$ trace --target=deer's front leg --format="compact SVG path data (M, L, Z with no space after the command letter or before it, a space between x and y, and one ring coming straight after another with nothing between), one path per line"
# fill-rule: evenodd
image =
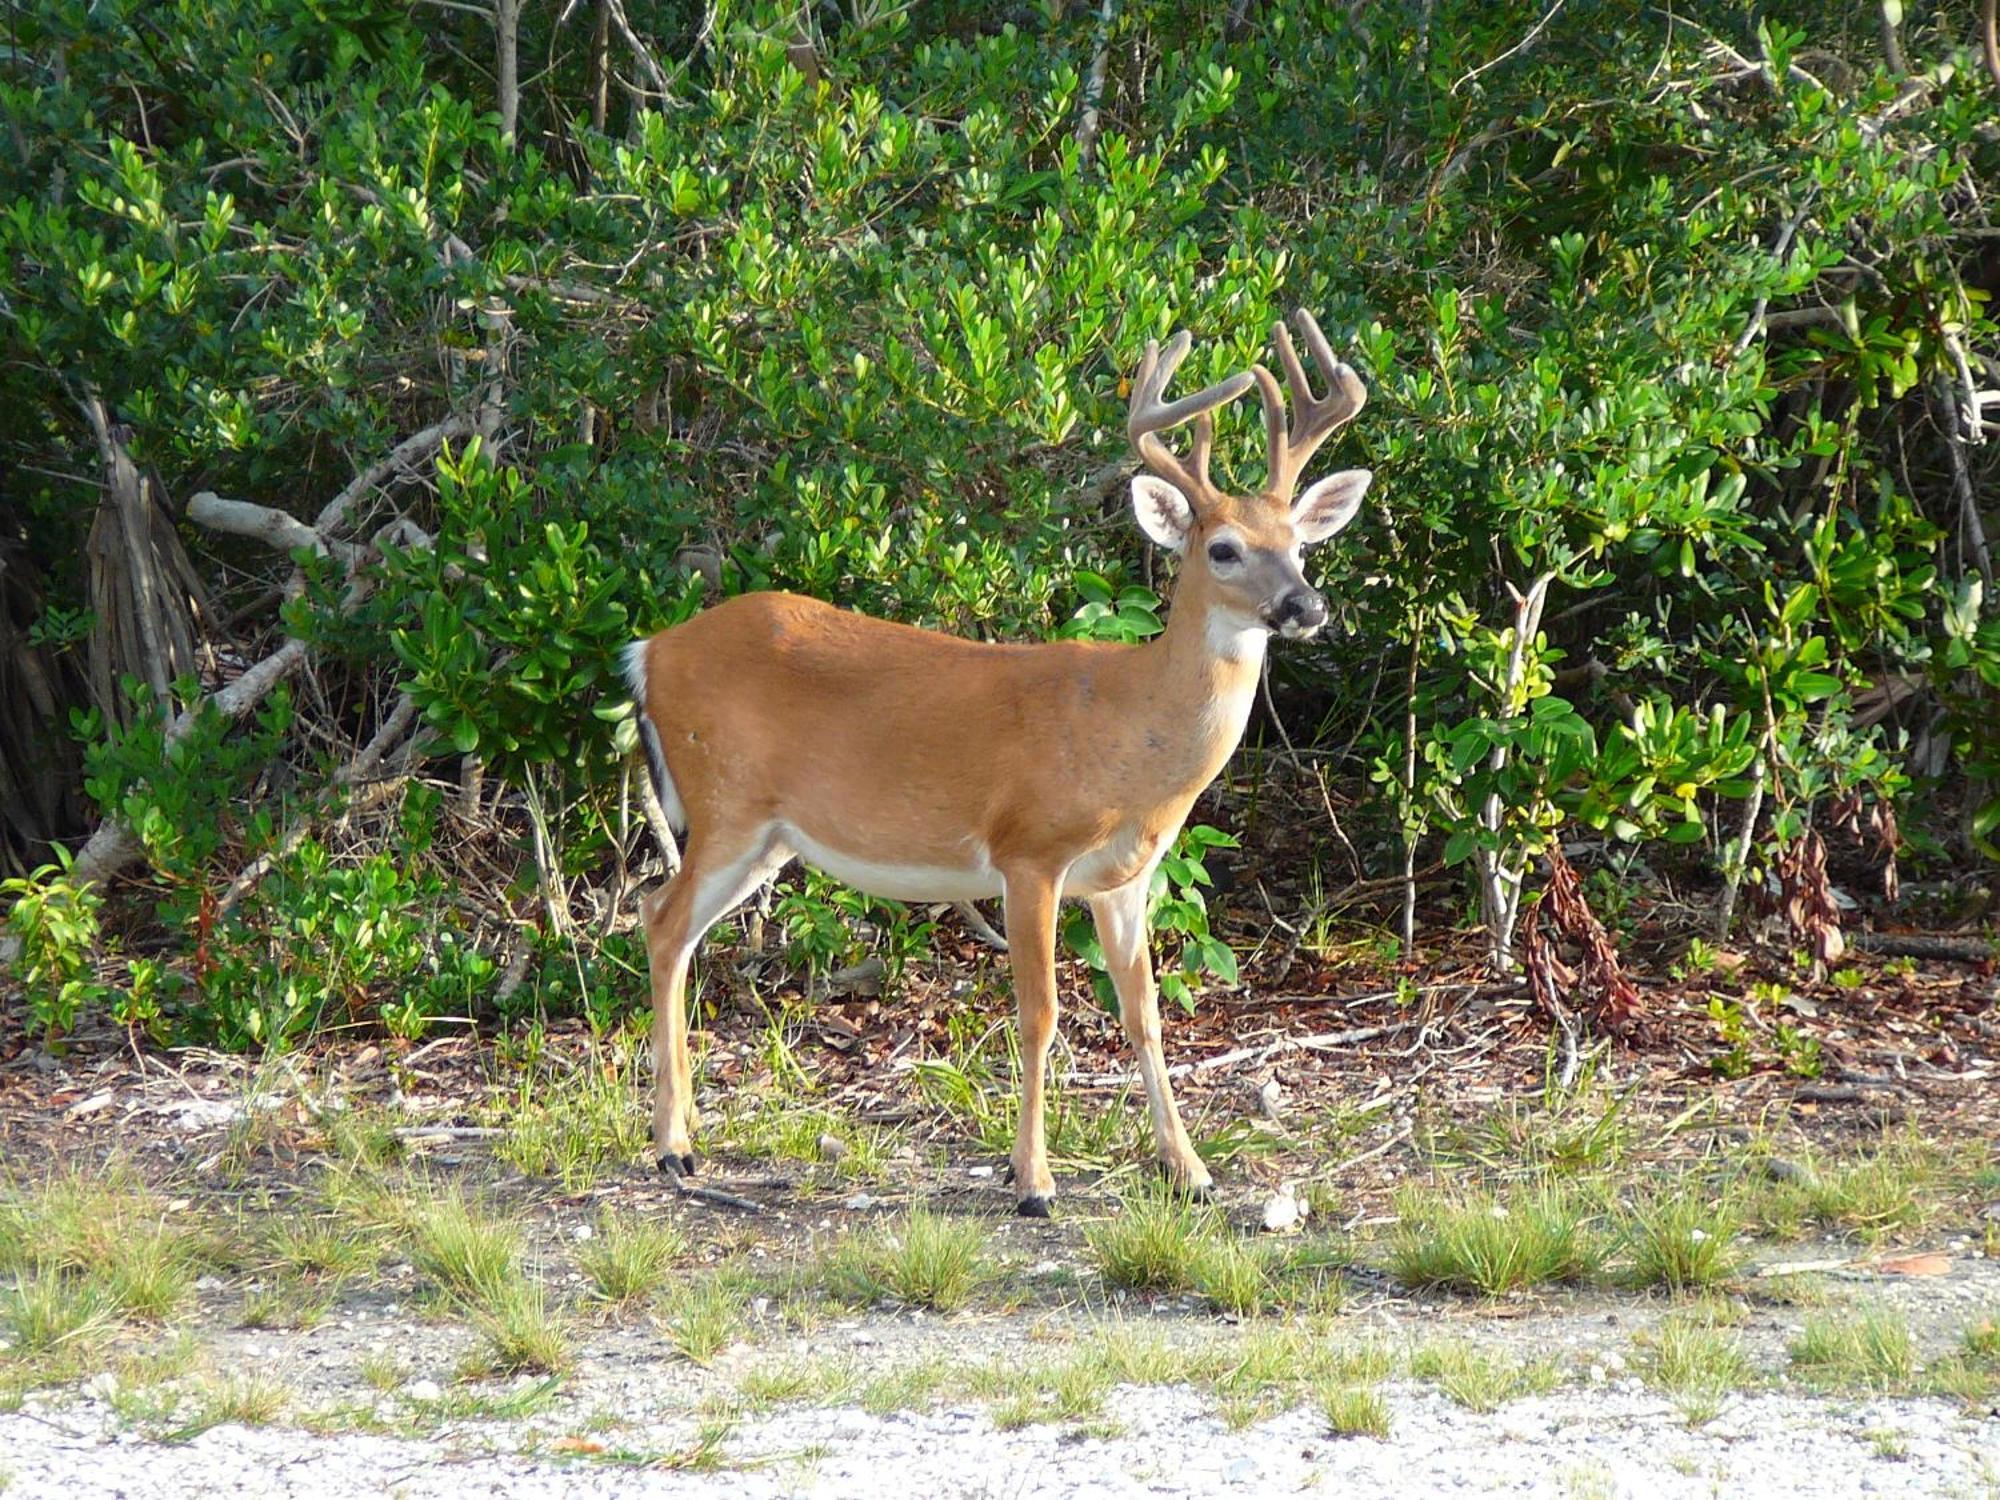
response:
M1147 907L1150 870L1127 885L1092 898L1090 904L1105 959L1119 999L1121 1020L1144 1083L1156 1148L1169 1181L1188 1192L1207 1195L1213 1179L1195 1151L1178 1112L1164 1060L1156 986L1148 944Z
M1017 1211L1021 1216L1048 1218L1054 1186L1047 1162L1044 1123L1044 1092L1047 1058L1057 1024L1054 948L1057 893L1054 881L1038 875L1010 873L1005 882L1005 926L1018 1011L1021 1071L1021 1109L1012 1161L1014 1182L1019 1196Z

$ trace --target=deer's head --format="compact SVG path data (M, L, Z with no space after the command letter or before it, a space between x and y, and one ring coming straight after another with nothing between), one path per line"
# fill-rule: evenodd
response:
M1150 343L1131 390L1127 433L1147 468L1132 480L1133 503L1140 525L1152 541L1184 557L1183 591L1192 583L1236 628L1274 631L1288 638L1308 638L1326 622L1327 603L1302 574L1302 548L1334 536L1354 518L1373 475L1365 469L1339 471L1296 493L1303 468L1324 440L1361 410L1367 393L1355 371L1336 357L1311 315L1301 309L1294 318L1329 391L1316 398L1285 325L1274 323L1272 336L1290 388L1296 421L1288 424L1284 395L1272 374L1259 363L1190 396L1164 402L1163 391L1190 348L1190 336L1182 330L1164 348ZM1268 450L1267 481L1255 496L1233 496L1214 486L1209 475L1214 410L1244 394L1254 383L1264 407ZM1185 459L1168 448L1161 433L1191 422L1193 443Z

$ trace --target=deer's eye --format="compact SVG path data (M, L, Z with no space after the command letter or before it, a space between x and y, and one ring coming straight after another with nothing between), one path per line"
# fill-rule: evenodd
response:
M1225 541L1219 541L1211 544L1208 549L1208 556L1213 563L1222 564L1231 564L1241 561L1242 554L1235 544Z

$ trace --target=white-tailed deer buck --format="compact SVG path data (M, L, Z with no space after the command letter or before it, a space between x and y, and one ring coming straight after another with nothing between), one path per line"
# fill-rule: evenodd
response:
M670 822L687 835L679 874L642 901L654 1007L655 1143L663 1172L692 1174L695 1115L684 995L691 958L704 933L795 857L874 896L921 902L1002 897L1020 1028L1022 1112L1011 1164L1022 1215L1046 1216L1053 1187L1044 1142L1043 1077L1058 1014L1054 966L1058 903L1065 895L1088 899L1146 1090L1156 1148L1173 1183L1202 1192L1212 1180L1183 1127L1169 1086L1148 943L1148 880L1196 800L1240 742L1270 633L1303 639L1326 622L1326 605L1301 574L1301 548L1332 536L1354 517L1372 476L1365 469L1335 473L1292 499L1303 467L1322 442L1363 407L1366 389L1303 310L1295 320L1329 390L1316 398L1282 322L1273 328L1296 414L1289 427L1279 384L1261 364L1172 402L1162 392L1189 349L1188 333L1149 347L1132 387L1127 431L1147 469L1132 480L1133 505L1146 536L1183 558L1167 629L1142 646L1066 641L1028 645L982 644L843 611L816 600L771 591L738 596L631 647L626 661L650 772ZM1223 494L1208 478L1214 411L1256 384L1265 410L1269 454L1265 487L1249 498ZM1185 460L1167 448L1161 433L1192 422L1192 445Z

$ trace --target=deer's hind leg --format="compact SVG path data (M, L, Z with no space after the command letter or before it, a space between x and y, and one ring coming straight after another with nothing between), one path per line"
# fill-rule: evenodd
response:
M665 885L641 899L652 995L655 1086L653 1140L660 1170L671 1175L691 1175L697 1166L690 1141L697 1121L688 1046L687 981L694 952L709 929L763 885L791 856L768 828L758 828L750 838L724 839L691 829L680 871Z

